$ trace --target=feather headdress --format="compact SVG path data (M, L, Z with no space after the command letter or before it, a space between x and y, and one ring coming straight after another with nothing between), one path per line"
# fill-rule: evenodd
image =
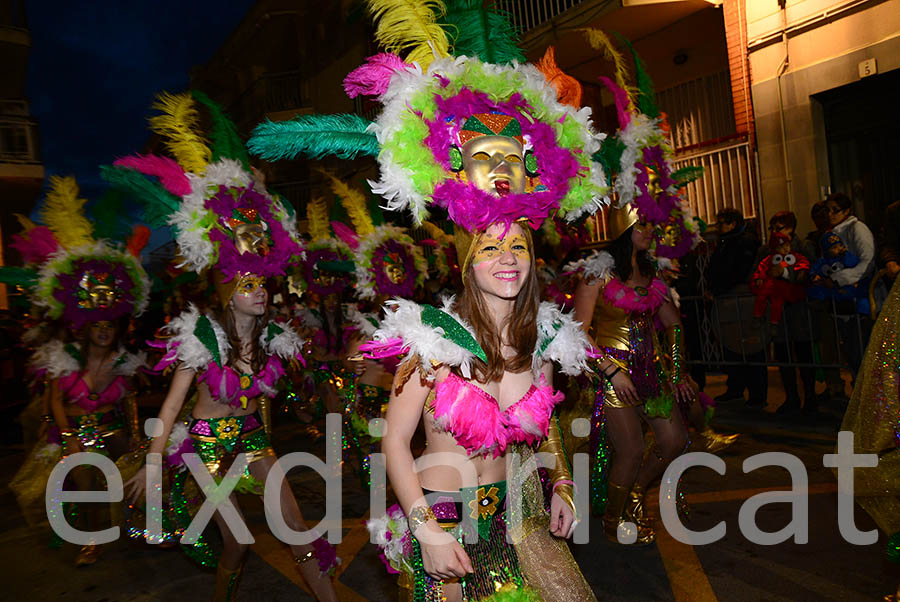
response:
M38 213L47 226L38 226L27 220L24 234L14 236L13 246L22 252L27 268L0 268L0 280L29 288L32 302L39 307L45 308L49 319L61 319L73 328L78 328L90 321L113 320L129 315L140 315L147 306L150 290L150 281L141 264L139 254L150 232L140 225L125 246L105 241L95 241L92 235L93 228L84 213L85 199L79 198L78 185L74 178L53 176L50 180L50 188ZM105 234L121 234L128 231L126 226L107 223L117 216L107 216L97 228L109 230Z
M176 95L161 93L154 106L162 113L150 118L151 130L163 136L166 147L176 160L154 155L136 155L119 159L113 165L102 168L102 175L110 183L133 194L144 205L144 218L152 225L172 225L183 262L180 266L198 272L214 266L223 282L237 283L236 276L250 273L266 277L282 275L290 265L299 261L302 251L293 213L275 196L271 195L249 170L248 155L234 125L221 108L203 93L195 91ZM199 130L201 106L208 114L212 125L207 135Z
M580 109L558 102L556 91L537 67L519 64L514 30L502 15L473 0L452 0L445 5L433 0L366 0L378 22L376 38L390 52L374 56L344 79L348 95L373 95L384 107L374 123L366 125L336 115L329 119L345 127L316 140L310 130L327 118L305 116L276 129L268 122L258 127L250 141L251 150L270 158L336 154L343 157L377 153L380 170L379 180L370 183L374 192L385 199L388 210L409 210L417 224L427 218L432 204L446 209L452 221L468 231L483 230L495 222L508 225L523 218L536 227L552 213L574 220L608 203L606 179L601 165L590 160L599 149L602 137L592 130L589 107ZM460 131L469 118L478 115L502 114L524 148L528 178L525 192L506 194L501 191L484 191L460 177ZM446 37L451 38L456 58L448 56ZM334 138L356 146L331 144ZM292 128L298 130L294 139L285 134ZM566 98L578 98L574 88ZM282 138L275 142L273 130Z

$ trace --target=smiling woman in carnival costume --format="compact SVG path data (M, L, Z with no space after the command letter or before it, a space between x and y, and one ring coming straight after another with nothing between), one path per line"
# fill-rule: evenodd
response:
M231 123L218 106L198 92L177 95L161 94L155 107L163 113L151 119L151 129L165 138L177 162L162 156L130 156L103 170L107 180L133 190L147 208L146 215L174 227L182 265L199 273L211 269L217 295L214 311L203 313L193 306L164 327L166 353L155 369L174 368L173 379L159 415L165 428L150 444L150 453L168 452L170 463L188 451L197 454L215 479L222 478L237 454L246 454L248 463L237 490L259 494L276 459L269 438L271 426L267 410L278 380L285 375L284 363L301 360L302 339L287 325L271 319L266 279L280 276L302 253L292 213L251 176L245 151ZM193 558L208 566L217 565L215 601L234 599L248 545L239 544L218 512L215 517L225 545L218 559L212 558L206 542L184 547ZM311 545L291 546L298 568L319 600L336 600L328 573L334 566L334 550L320 538ZM299 532L307 529L286 478L281 484L280 508L287 527ZM182 470L171 493L177 516L185 517L187 476ZM198 102L206 106L214 121L211 145L197 132ZM125 484L133 499L144 492L146 467ZM176 422L193 384L197 392L188 425Z
M83 214L84 199L78 199L78 187L74 179L55 176L40 214L47 226L31 226L12 243L22 254L26 264L33 268L30 285L33 305L44 309L46 319L62 324L74 333L74 340L68 342L55 338L39 347L33 357L32 366L38 378L47 378L48 421L47 442L33 453L10 485L23 505L29 505L38 499L43 500L51 465L47 460L80 452L99 453L115 459L135 445L140 436L132 378L144 362L144 355L131 354L122 345L130 316L142 314L148 303L150 283L138 257L150 231L138 225L124 248L93 239L94 228ZM98 471L86 466L73 468L68 485L81 490L95 490ZM100 552L100 546L91 544L82 547L76 559L76 565L94 564ZM100 508L90 503L85 509L89 530L97 530Z
M314 157L333 152L349 158L360 152L378 155L381 179L372 186L392 210L409 209L417 223L427 217L429 205L443 207L456 225L455 239L463 278L463 291L439 308L399 299L389 301L384 322L364 349L371 357L406 355L396 375L387 415L388 430L382 443L389 479L403 509L369 523L394 571L400 571L405 600L474 600L495 599L594 600L565 543L575 524L572 485L553 410L562 396L551 387L552 360L570 375L585 370L590 348L578 325L552 305L539 303L531 230L555 211L571 220L597 209L604 200L603 176L589 159L600 143L590 125L588 109L577 110L557 103L556 92L536 67L513 62L522 57L509 37L510 25L497 15L465 2L449 3L443 21L455 24L457 55L469 52L474 56L447 57L448 40L430 7L444 8L437 2L407 5L369 3L380 22L375 36L391 50L411 49L405 61L395 54L376 55L345 79L348 93L376 95L385 108L373 125L350 116L308 117L281 124L262 124L251 141L251 149L271 158L304 152ZM551 454L549 513L537 473L527 470L537 449ZM421 421L426 433L427 451L416 463L409 442ZM333 135L335 123L345 126L345 136ZM331 127L329 141L314 133ZM475 17L463 25L461 11ZM465 48L463 31L473 46Z

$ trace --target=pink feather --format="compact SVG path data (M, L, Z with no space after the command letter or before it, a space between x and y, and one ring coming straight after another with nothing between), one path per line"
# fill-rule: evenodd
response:
M376 55L368 57L365 64L352 71L344 78L343 85L346 93L352 98L360 95L381 96L386 92L393 74L404 69L412 68L397 55L390 53L381 53Z
M22 255L23 259L26 264L42 264L52 254L58 250L59 246L51 230L45 226L38 226L21 235L13 235L10 246L18 251Z
M356 249L359 245L359 239L355 232L348 226L340 222L332 221L331 225L337 237L353 249Z
M616 107L620 129L624 129L630 122L628 111L629 100L626 92L613 81L609 78L605 76L599 76L600 81L608 88L613 95Z
M149 154L151 155L134 155L118 159L113 164L117 166L128 167L146 175L158 177L163 187L168 191L177 196L185 196L191 192L191 185L183 170L177 162L167 157Z

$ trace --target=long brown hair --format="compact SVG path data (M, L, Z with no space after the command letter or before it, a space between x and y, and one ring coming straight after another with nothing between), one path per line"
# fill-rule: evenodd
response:
M261 371L267 363L267 354L260 342L260 338L271 318L271 308L267 308L266 312L261 316L256 317L250 336L250 349L249 362L252 373L255 374ZM243 347L243 343L237 331L233 307L229 304L225 309L219 312L218 320L224 331L228 340L230 348L224 362L225 365L232 366L241 359L241 351Z
M530 369L537 339L537 315L540 302L538 282L536 272L534 246L531 234L527 227L522 228L528 242L530 269L522 288L516 297L513 309L503 325L508 335L508 343L515 351L515 355L508 359L503 359L501 333L497 331L488 311L484 298L484 294L475 283L473 265L469 264L462 293L457 299L454 308L457 313L473 327L476 337L488 360L486 364L477 359L474 363L474 374L477 381L484 383L499 380L505 371L517 373ZM476 238L472 243L473 247L478 242Z

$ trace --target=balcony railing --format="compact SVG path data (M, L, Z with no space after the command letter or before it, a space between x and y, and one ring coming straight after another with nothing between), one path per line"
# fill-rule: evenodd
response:
M526 32L562 14L569 9L581 4L585 0L501 0L496 4L499 9L508 13L513 24L519 31Z
M40 164L40 160L38 130L36 122L18 117L0 116L0 162L11 163Z
M744 140L709 150L700 149L674 156L673 169L677 169L687 166L703 166L704 172L702 177L686 186L685 195L695 214L709 224L715 222L717 213L725 208L734 208L742 212L745 217L750 218L757 217L757 211L759 194L755 177L755 159L748 141Z

